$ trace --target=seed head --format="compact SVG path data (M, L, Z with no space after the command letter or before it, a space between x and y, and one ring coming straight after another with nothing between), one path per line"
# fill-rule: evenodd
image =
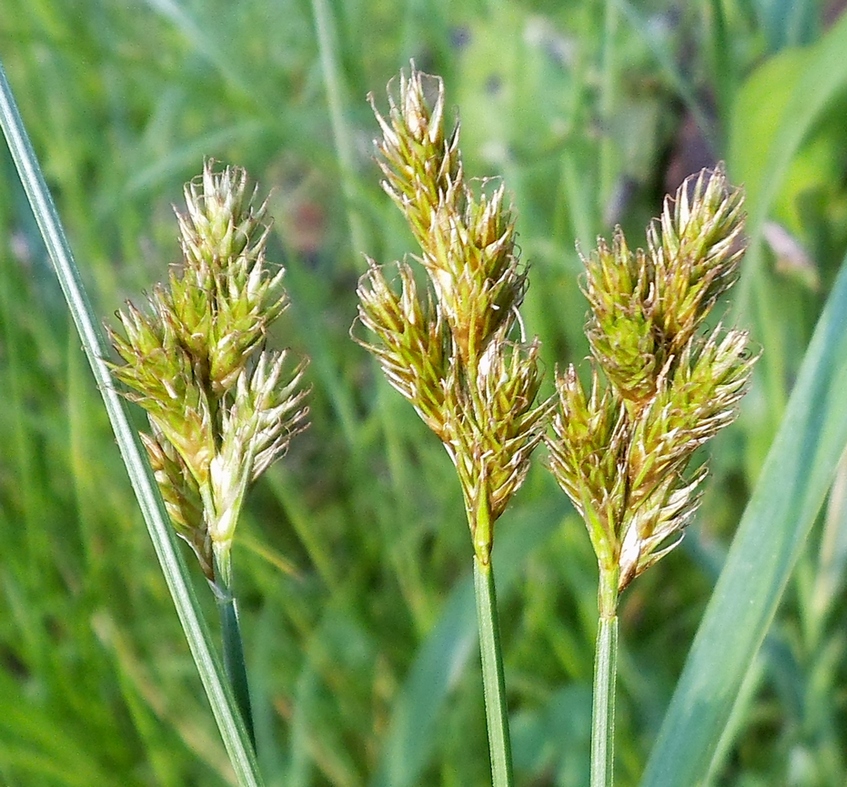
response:
M538 342L511 336L519 324L518 312L526 287L526 274L516 255L514 219L503 186L487 187L477 196L466 183L459 148L459 124L447 135L444 130L444 87L441 80L418 72L413 66L410 75L401 74L398 100L389 93L388 118L375 111L383 136L377 143L384 188L404 214L420 248L418 259L427 275L426 286L418 283L408 262L397 263L397 284L388 281L383 269L372 263L359 285L359 322L375 336L374 342L353 337L376 357L388 380L413 406L443 443L460 477L476 555L487 564L493 540L493 525L525 478L531 453L542 438L552 403L535 403L541 378L538 363Z
M201 177L185 186L186 212L177 214L184 263L170 272L167 286L157 285L149 299L148 315L131 305L117 315L123 332L109 330L112 342L123 363L112 365L114 377L128 387L125 395L146 409L153 434L142 436L156 478L177 533L192 546L208 579L214 581L216 560L228 554L246 489L271 463L284 454L293 435L305 428L308 409L304 403L308 390L304 383L305 361L289 364L290 351L274 353L264 349L268 328L287 306L287 297L281 285L283 268L272 270L264 257L269 228L264 222L266 203L255 206L255 189L249 193L244 169L229 167L216 174L208 161Z
M705 337L702 326L718 300L734 283L743 249L743 194L728 184L722 168L690 178L680 188L674 201L666 200L661 218L648 228L647 250L631 251L620 229L610 246L601 238L596 251L584 259L587 271L585 289L592 311L586 328L592 352L592 386L587 398L572 366L557 381L559 404L549 442L551 471L586 522L602 570L616 573L618 592L680 542L683 529L699 505L699 488L707 473L704 466L688 476L687 469L696 450L734 420L757 356L749 353L747 332L718 326Z

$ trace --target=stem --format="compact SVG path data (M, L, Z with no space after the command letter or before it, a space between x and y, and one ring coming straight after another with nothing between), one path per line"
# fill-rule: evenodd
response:
M615 172L615 148L611 128L616 102L617 76L616 45L618 22L618 0L606 0L604 18L602 64L600 87L599 109L602 125L602 133L599 154L599 173L598 192L600 215L605 215L614 184Z
M224 669L231 686L236 703L241 714L251 742L255 750L256 744L247 673L236 599L232 591L232 572L230 551L216 553L216 582L214 586L221 622Z
M500 639L493 568L491 562L483 564L475 555L474 560L475 592L483 676L483 683L493 787L511 787L513 783L511 748L505 692L505 682Z
M331 124L341 178L341 185L345 199L352 248L357 252L367 247L365 230L359 210L355 207L356 179L354 136L346 117L344 75L337 52L340 52L330 4L325 0L311 0L315 29Z
M618 570L616 566L613 571L601 571L600 586L600 613L595 655L595 666L593 692L590 780L591 787L612 787L614 780L614 742L616 670L618 641L618 619L616 614Z

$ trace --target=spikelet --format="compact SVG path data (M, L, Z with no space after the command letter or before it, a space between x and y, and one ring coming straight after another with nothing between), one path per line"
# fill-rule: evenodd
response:
M747 332L718 326L705 336L702 326L718 300L735 282L743 249L743 192L730 186L721 168L688 179L679 189L674 200L666 199L662 216L648 228L647 249L630 250L620 229L610 245L601 238L596 251L584 259L586 274L585 293L592 309L586 329L591 348L593 368L591 394L586 396L572 366L557 378L558 408L553 420L553 436L547 438L552 473L585 520L602 571L617 575L617 593L679 543L684 528L699 504L699 489L707 471L702 467L691 475L685 473L695 451L734 420L757 356L749 352Z
M426 286L418 284L408 262L395 263L396 281L373 261L359 285L359 323L373 335L373 339L354 338L374 355L390 383L410 402L424 421L441 439L459 475L475 552L482 564L489 563L494 524L526 477L531 453L543 438L553 400L536 403L541 377L538 359L538 342L512 336L519 327L519 310L526 288L526 275L515 246L515 224L503 184L485 183L481 194L475 194L466 183L459 147L458 123L449 134L444 131L444 88L441 80L412 69L410 75L401 74L397 100L389 93L388 117L374 110L383 135L377 143L384 189L403 213L421 250L417 258L426 272Z
M186 213L177 214L184 264L171 270L167 286L157 285L149 298L147 315L128 302L126 310L117 314L123 331L108 331L122 363L112 365L113 376L127 387L126 396L146 410L153 434L142 435L153 470L176 531L192 546L207 578L214 582L216 560L229 552L246 489L270 464L285 453L292 437L306 427L308 387L304 383L305 360L292 361L290 351L271 352L264 349L268 327L287 307L287 296L282 286L283 268L271 268L264 255L269 229L265 221L266 203L255 205L255 190L249 192L246 171L233 166L216 173L207 161L202 176L185 186Z

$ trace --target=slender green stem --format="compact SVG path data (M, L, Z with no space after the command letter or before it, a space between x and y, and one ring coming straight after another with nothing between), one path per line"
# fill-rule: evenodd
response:
M500 639L493 568L491 561L484 565L475 555L474 560L475 592L483 676L483 683L493 787L511 787L513 783L511 747L505 691L505 682Z
M228 550L225 554L219 555L216 562L217 574L217 581L214 588L219 610L222 633L222 644L224 668L235 699L254 749L256 744L246 665L236 598L232 591L232 577L231 554Z
M590 779L590 787L613 787L616 666L618 642L618 619L616 613L618 571L606 572L601 570L600 613L595 655L592 720Z
M113 428L117 442L187 640L240 785L254 787L263 784L254 752L225 681L187 571L150 469L142 454L143 449L129 418L125 403L117 392L105 361L108 353L62 226L5 75L0 64L0 123L74 321Z
M605 5L603 39L602 65L600 83L599 111L603 126L599 154L599 180L598 185L599 215L603 215L607 208L607 204L612 192L615 173L615 153L611 127L616 101L617 79L617 49L616 45L619 13L618 0L606 0Z
M359 212L355 205L356 180L355 167L354 136L346 117L344 75L338 56L339 50L331 5L325 0L311 0L315 29L331 124L341 177L341 184L345 199L352 247L358 256L360 250L366 248L364 226Z

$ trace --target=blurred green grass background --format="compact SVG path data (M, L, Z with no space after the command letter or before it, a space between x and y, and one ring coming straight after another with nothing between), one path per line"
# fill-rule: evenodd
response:
M275 339L312 356L312 427L251 494L235 551L260 760L269 785L475 786L488 783L486 739L470 585L471 557L458 482L441 447L348 336L364 252L385 263L413 249L402 218L380 189L371 143L378 130L364 96L385 108L385 83L410 61L445 78L448 103L460 112L466 169L473 176L502 175L515 199L523 258L531 263L526 330L543 338L546 369L587 354L578 252L620 222L635 245L666 194L691 172L723 159L731 180L748 188L751 247L729 319L750 328L765 352L739 423L715 443L704 504L682 547L627 590L622 610L618 721L618 784L637 784L726 550L780 418L812 329L847 246L847 27L837 8L813 2L472 2L373 0L146 0L0 0L0 53L91 295L105 321L129 297L137 302L178 256L171 204L181 204L181 184L199 172L204 155L245 167L271 195L272 257L285 265L292 304ZM99 400L6 149L0 153L0 779L7 785L225 785L232 776ZM520 785L586 785L590 694L596 611L596 566L582 526L544 469L537 465L497 529L498 582L518 781ZM760 681L736 716L715 772L716 785L836 785L847 780L842 504L833 494L826 527L809 542L758 661ZM214 602L197 580L212 621Z

